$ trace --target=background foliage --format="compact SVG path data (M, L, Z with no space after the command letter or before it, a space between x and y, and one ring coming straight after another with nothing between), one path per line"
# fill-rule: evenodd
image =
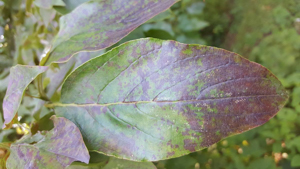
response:
M272 119L264 125L253 130L226 139L202 151L174 159L154 163L159 169L206 168L236 168L240 169L253 168L300 168L300 40L300 0L253 0L249 1L227 0L182 0L171 8L138 28L117 44L130 40L145 37L153 37L161 39L170 39L189 44L193 43L219 47L238 53L268 68L279 78L290 93L290 99L287 105ZM59 29L58 18L67 11L58 2L48 5L43 5L42 0L0 0L0 102L1 106L7 85L9 74L9 68L16 64L37 65L43 52ZM53 113L41 105L41 101L25 95L19 111L20 122L32 127L32 132L38 130L50 130L53 126L49 118ZM93 53L83 53L79 54L67 63L52 66L43 83L48 95L52 101L59 101L60 87L49 82L56 80L55 84L60 84L68 73L80 64L103 51ZM28 130L22 126L15 126L15 128L0 132L0 142L12 142L26 134ZM28 87L27 93L31 95L38 95L35 82ZM0 159L4 157L5 151L0 148ZM92 159L98 164L103 161ZM2 125L2 119L0 119L0 125ZM30 121L36 121L32 125Z

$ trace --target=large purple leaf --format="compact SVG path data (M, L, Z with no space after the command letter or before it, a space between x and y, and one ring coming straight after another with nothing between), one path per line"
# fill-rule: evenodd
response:
M31 66L17 65L13 67L12 67L10 71L10 78L8 86L5 97L3 103L3 112L5 123L4 121L3 128L10 128L11 126L10 122L11 123L15 116L22 100L23 94L28 85L40 74L44 72L49 68L45 66Z
M166 10L179 0L126 0L128 1L120 0L92 0L82 4L75 9L70 13L62 17L60 21L60 30L56 38L53 43L53 46L49 57L43 58L42 65L45 61L47 65L53 62L63 62L69 59L74 54L81 51L93 51L106 48L116 43L140 25L160 13Z
M267 69L236 54L219 48L197 45L182 44L174 41L165 41L149 38L128 42L108 52L100 57L95 58L85 63L68 76L62 88L61 103L52 104L57 114L71 120L80 128L87 146L90 150L96 150L106 154L121 158L139 161L153 161L176 157L200 150L213 144L225 137L246 131L263 124L273 117L287 101L288 95L277 78Z
M7 168L12 168L10 169L18 168L39 169L37 168L61 169L65 168L70 165L74 161L80 161L88 163L90 157L87 149L84 143L80 132L78 128L70 121L62 117L51 116L54 123L54 129L48 132L44 133L38 133L34 136L21 139L18 143L12 144L10 148L11 152L6 164Z

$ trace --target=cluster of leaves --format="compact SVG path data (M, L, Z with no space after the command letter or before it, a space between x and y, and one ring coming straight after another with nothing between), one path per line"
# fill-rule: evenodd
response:
M52 158L62 158L61 162L49 167L63 168L76 160L88 163L87 157L90 156L89 165L79 162L75 162L68 168L123 168L200 168L234 168L272 168L284 166L298 166L299 141L299 119L299 80L299 68L296 61L299 60L299 28L295 19L300 16L297 8L298 2L291 0L287 3L265 0L254 3L240 1L232 4L230 0L219 2L215 0L204 2L193 0L184 0L140 26L146 19L133 27L127 27L129 31L122 34L109 34L108 38L114 39L106 44L106 35L100 33L104 31L121 29L117 25L113 27L107 27L111 22L101 23L101 18L97 20L104 28L100 31L95 24L89 24L85 27L79 27L86 18L80 18L80 8L76 9L79 14L64 15L74 10L77 6L84 7L87 0L74 1L70 0L38 0L16 1L3 0L1 6L2 13L1 24L5 37L2 43L6 44L1 52L5 66L1 66L1 90L3 99L7 85L12 87L15 83L8 85L8 79L9 67L15 64L32 65L38 65L40 60L49 67L33 67L31 77L39 76L27 87L18 111L19 120L15 116L12 120L17 124L12 125L15 129L1 130L1 142L13 142L25 134L23 138L12 145L2 145L1 149L7 154L11 151L7 166L13 168L18 164L13 161L21 157L14 152L32 153L24 161L34 158L44 162ZM91 83L96 83L98 88L102 89L100 82L86 79L95 68L95 62L97 70L105 59L109 59L123 48L130 52L139 52L132 49L138 45L143 45L143 41L130 42L88 62L84 66L78 67L90 59L101 55L103 51L74 53L84 50L102 49L111 46L136 27L134 31L121 40L118 44L138 38L151 37L193 44L205 44L219 46L241 53L271 69L284 82L284 86L292 92L292 96L287 106L274 118L260 129L255 129L241 135L231 137L203 151L194 153L175 159L161 161L153 163L146 162L140 163L109 157L93 152L81 154L71 151L70 146L83 147L78 151L87 152L80 141L76 143L57 141L51 139L60 133L70 133L60 139L71 140L65 137L73 137L80 138L76 129L67 129L75 123L79 128L88 149L118 157L141 161L146 160L160 160L166 158L175 157L195 151L171 151L164 157L164 147L151 145L163 136L168 137L167 132L163 133L154 127L156 122L146 119L142 120L143 125L135 121L131 121L136 114L124 116L115 109L126 109L130 112L135 112L136 108L108 105L98 110L93 110L93 104L85 107L76 107L71 103L84 104L92 103L93 96L88 88L80 93L81 98L76 95L87 81ZM115 70L109 70L105 77L96 74L92 79L103 79L103 85L108 87L107 92L103 92L97 100L104 104L110 104L111 99L107 96L119 96L123 91L115 85L110 83L110 78L115 78L130 65L122 64L122 59L118 59L119 64ZM130 151L123 145L131 145L130 148L141 147L145 144L141 139L133 145L130 139L140 135L128 131L127 127L150 134L151 138L145 137L148 141L154 138L152 143L147 142L148 149L143 151L160 151L156 157L139 156L140 151ZM163 43L162 48L167 45L170 41L146 40L144 49L151 48L142 52L151 53ZM44 107L46 102L34 97L40 97L53 102L60 102L65 105L56 104L48 105L48 107L55 107L55 114L66 118L53 116L54 126L49 118L54 114L53 109ZM100 115L110 111L119 120L125 120L113 126L106 121L114 121L109 117ZM129 83L135 81L128 76L122 76L119 81ZM92 117L102 124L87 126L86 121L93 121ZM198 51L192 47L182 51L188 55ZM110 131L108 126L125 134L121 137ZM122 28L128 23L135 22L134 18L125 18ZM96 41L91 40L96 34L89 34L87 30L93 30L98 31ZM134 97L138 98L138 89L131 97L127 97L127 101L134 101ZM252 10L258 10L255 14L268 17L258 21ZM97 136L100 131L108 133L104 138L86 136ZM62 149L52 150L46 148L51 144ZM85 43L76 44L72 42L84 39L88 39ZM176 95L165 95L171 99L176 100ZM73 32L71 31L76 24L80 29ZM88 16L90 11L82 8L84 13ZM165 111L166 107L160 107L159 113ZM158 82L162 79L156 79L157 86L164 86ZM168 120L175 120L179 120L175 115ZM59 19L62 15L66 18L59 23ZM263 32L254 29L262 26ZM205 60L200 60L200 64L207 64ZM27 71L29 67L17 67ZM131 72L131 77L138 77L135 73ZM218 90L213 92L209 95L219 94ZM71 154L66 154L66 149L70 149ZM150 97L151 92L142 94ZM66 79L72 70L76 71ZM140 110L144 112L146 108L141 106ZM87 118L86 114L96 113ZM43 163L36 166L44 166L49 164ZM162 77L169 76L166 71ZM122 1L110 1L118 4ZM222 60L213 64L222 64ZM38 74L45 72L42 78ZM62 90L61 84L66 80ZM202 145L195 150L203 149ZM282 56L290 56L289 60ZM113 150L107 152L109 146ZM26 166L22 161L19 165ZM72 116L77 111L77 117ZM266 19L272 23L265 23ZM158 53L164 51L159 48ZM286 159L284 153L289 154ZM193 109L187 106L188 111ZM7 157L1 156L4 161ZM247 104L252 104L250 99ZM181 124L180 119L176 124ZM91 22L95 22L90 16ZM119 143L124 146L118 147ZM234 133L242 131L231 131ZM189 92L193 92L190 87ZM154 64L151 68L155 69Z

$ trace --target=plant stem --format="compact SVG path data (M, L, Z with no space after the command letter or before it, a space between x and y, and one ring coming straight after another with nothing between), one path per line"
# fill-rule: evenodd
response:
M50 100L47 96L43 89L43 87L42 74L41 74L37 76L38 88L39 93L40 95L40 99L47 101L51 101Z
M33 96L27 93L24 94L24 95L29 97L43 100L41 97L37 96ZM47 101L46 99L45 101Z

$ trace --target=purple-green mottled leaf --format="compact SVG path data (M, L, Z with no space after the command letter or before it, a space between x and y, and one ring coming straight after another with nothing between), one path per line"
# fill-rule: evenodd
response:
M11 127L10 123L14 118L16 114L22 100L23 94L28 85L40 74L44 72L49 68L45 66L31 66L17 65L13 67L12 67L10 71L10 78L8 86L5 97L3 101L3 112L5 123L4 121L3 128L9 128Z
M65 168L70 165L74 161L80 161L88 163L90 157L87 149L84 143L80 132L76 125L70 121L62 117L51 116L54 123L54 129L48 132L38 133L31 137L27 137L22 139L16 143L12 144L10 148L11 153L8 159L6 164L7 168L11 169L26 168L35 169L42 168L57 169L61 169Z
M54 41L50 55L43 59L42 63L46 62L47 65L53 62L63 62L69 59L74 54L81 51L93 51L106 48L116 43L140 25L160 13L166 10L179 0L126 0L128 1L120 0L93 0L82 4L75 9L70 13L62 17L60 21L60 30Z
M68 76L62 88L61 103L49 105L55 107L56 114L71 120L80 128L88 149L95 150L116 157L139 161L154 161L177 157L200 150L211 145L228 136L243 132L263 124L273 117L287 101L288 95L278 79L267 69L236 54L219 48L197 45L182 44L174 41L166 41L148 38L128 42L112 50L101 56L90 60L78 68Z

